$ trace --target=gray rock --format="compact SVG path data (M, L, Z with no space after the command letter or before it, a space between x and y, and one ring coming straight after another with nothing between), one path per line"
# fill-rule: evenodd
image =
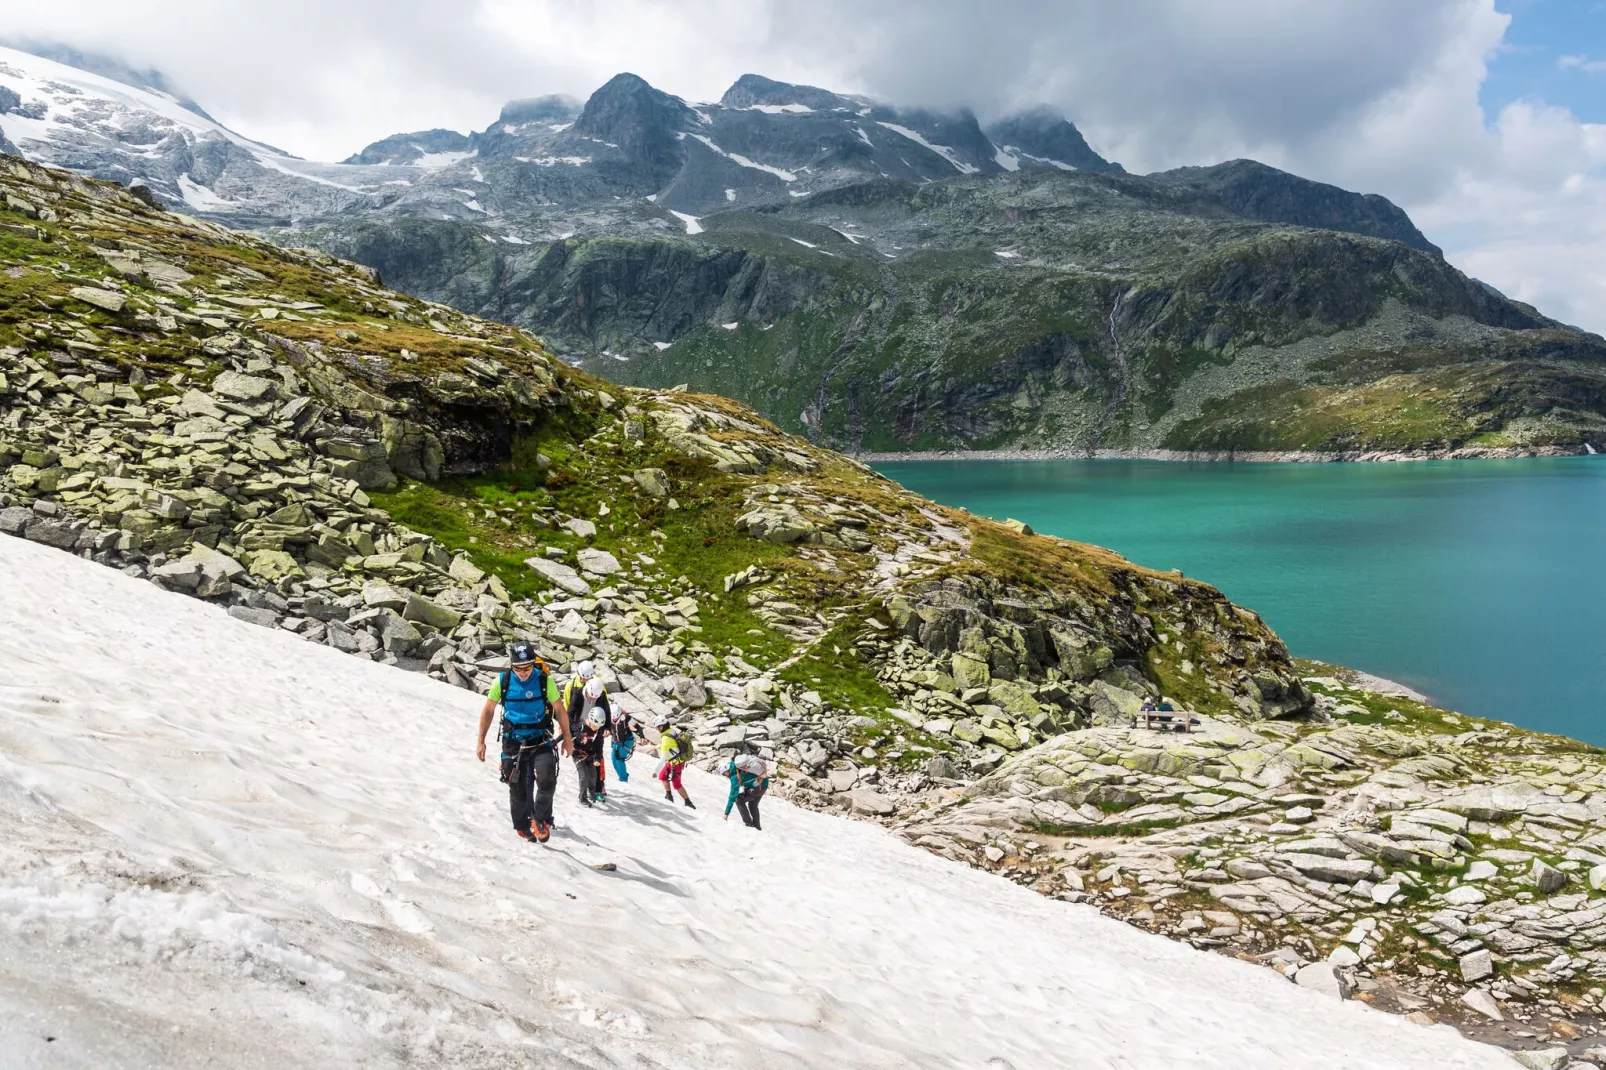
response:
M667 474L663 469L655 468L636 470L632 476L638 486L649 496L659 499L668 499L671 493L671 489Z
M859 777L859 772L857 768L851 765L841 765L830 769L828 773L828 779L833 790L839 792L846 792L853 788Z
M1560 890L1567 882L1568 878L1566 873L1536 858L1533 862L1530 872L1530 878L1539 892L1543 894L1550 894Z
M62 549L71 549L78 540L78 533L67 522L54 520L36 520L25 529L25 539Z
M553 641L572 646L582 646L590 641L590 627L576 610L570 610L560 622L548 634Z
M402 616L407 620L426 624L437 629L448 630L456 627L462 620L463 615L412 592L408 592Z
M357 653L361 648L357 636L354 632L343 623L337 620L332 620L327 623L325 641L329 646L346 653Z
M708 704L709 698L707 691L701 682L693 677L683 676L671 677L671 692L684 706L692 708L700 708Z
M590 594L592 589L589 583L581 577L575 569L557 562L542 557L533 557L525 559L525 564L553 584L572 594L583 595Z
M1375 864L1366 859L1336 859L1313 854L1289 853L1281 856L1286 861L1307 876L1320 880L1338 883L1354 884L1358 881L1371 878Z
M592 548L585 548L578 551L576 556L581 570L586 573L594 575L611 575L620 571L622 566L613 554L603 550Z
M562 526L581 538L590 538L595 536L597 529L594 522L586 519L572 517L565 521Z
M126 298L117 292L95 287L79 286L69 290L70 296L84 303L113 314L122 312L126 305Z
M875 816L890 816L896 813L896 806L892 799L880 793L866 789L859 789L847 793L850 803L854 811Z
M418 644L423 637L421 632L411 623L390 609L382 609L375 621L382 645L387 652L399 657L409 654Z
M1562 1070L1570 1064L1571 1058L1568 1049L1564 1047L1554 1047L1554 1048L1511 1051L1512 1058L1520 1065L1530 1070Z
M245 606L233 606L228 609L228 614L236 619L252 624L268 628L277 628L279 617L275 612L270 609Z
M474 564L467 556L460 554L453 558L448 569L448 574L459 583L472 587L484 580L486 574Z
M238 401L256 401L269 396L275 391L275 384L272 380L230 371L224 371L217 376L212 385L213 392Z
M1480 988L1470 988L1459 997L1462 1003L1481 1014L1493 1020L1504 1021L1504 1016L1498 1004L1490 993Z
M1462 956L1459 961L1460 970L1464 981L1471 984L1492 976L1495 971L1491 952L1487 949L1480 949Z
M14 506L0 510L0 533L17 536L22 535L27 526L34 518L32 510L22 507Z
M1301 987L1326 994L1339 999L1347 999L1351 995L1352 987L1345 974L1331 962L1323 961L1310 963L1300 968L1294 975L1294 982Z
M362 590L363 603L370 608L384 608L401 611L407 606L411 592L380 584L370 584Z
M799 761L804 766L812 770L816 770L825 765L830 759L830 751L822 744L816 740L806 740L798 748Z
M148 574L150 578L163 580L170 586L193 591L200 585L204 575L203 562L194 558L181 558L150 569Z

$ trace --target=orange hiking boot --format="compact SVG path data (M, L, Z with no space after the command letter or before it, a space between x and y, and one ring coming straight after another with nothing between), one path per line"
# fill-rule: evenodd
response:
M548 841L551 831L551 824L546 822L535 821L533 826L534 828L534 839L538 842L544 843Z
M515 829L516 834L522 839L532 842L536 841L536 836L528 829Z

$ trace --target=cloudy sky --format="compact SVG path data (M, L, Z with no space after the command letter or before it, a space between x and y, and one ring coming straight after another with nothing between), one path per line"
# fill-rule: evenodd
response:
M1310 177L1387 196L1401 204L1456 265L1561 319L1606 333L1606 0L953 0L241 0L209 5L186 0L0 0L0 25L7 36L60 42L160 70L228 126L306 157L336 160L389 133L433 127L484 129L506 99L560 91L583 97L617 71L629 70L689 99L713 99L745 71L908 103L970 106L984 114L1044 101L1061 106L1101 153L1138 172L1250 156Z

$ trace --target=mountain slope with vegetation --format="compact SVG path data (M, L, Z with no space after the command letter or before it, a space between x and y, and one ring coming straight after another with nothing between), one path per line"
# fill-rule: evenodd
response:
M409 217L338 226L304 236L378 269L396 285L540 331L567 359L620 380L647 385L687 384L746 400L786 429L850 450L981 448L1382 451L1606 449L1606 342L1555 322L1455 271L1394 207L1244 162L1151 177L1035 172L916 185L880 180L816 194L769 210L703 217L698 234L650 235L640 224L529 248L487 244L460 224Z
M1564 1031L1602 1006L1589 985L1606 977L1605 769L1596 750L1349 687L1323 667L1299 666L1258 618L1200 582L1140 568L1107 551L939 507L719 396L615 385L562 363L526 331L385 289L369 268L173 215L120 187L21 162L5 163L0 182L0 532L74 553L309 642L483 692L516 636L531 638L556 671L589 657L626 707L686 723L704 763L750 751L778 762L783 792L803 805L881 820L927 848L1198 943L1258 957L1310 986L1442 1019L1542 1021ZM1141 701L1164 695L1198 718L1198 735L1171 738L1132 726ZM1533 1029L1490 1035L1520 1046Z

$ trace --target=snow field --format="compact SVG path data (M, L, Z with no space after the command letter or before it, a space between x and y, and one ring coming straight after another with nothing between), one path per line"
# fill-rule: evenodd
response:
M8 537L0 550L0 1066L727 1067L1298 1068L1492 1070L1512 1065L1501 1051L1293 987L1272 971L1194 950L923 853L877 827L767 802L763 834L721 820L726 782L693 770L686 781L699 810L664 803L644 751L605 807L580 809L571 766L558 787L558 833L546 849L514 838L494 765L471 758L479 699L449 686L236 621L212 607L53 550Z

